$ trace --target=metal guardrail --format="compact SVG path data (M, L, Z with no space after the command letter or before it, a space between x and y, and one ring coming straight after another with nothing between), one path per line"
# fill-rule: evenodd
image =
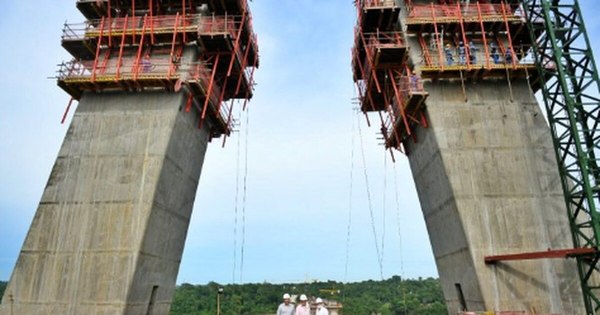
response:
M200 34L211 34L224 33L229 34L235 37L242 25L241 17L237 16L216 16L188 15L184 18L173 15L163 15L159 16L144 16L108 18L99 20L90 20L80 23L66 23L63 29L62 40L83 40L89 38L99 37L102 33L103 36L120 36L124 34L131 35L141 35L144 30L149 34L151 32L155 34L188 31L194 31Z
M509 20L517 20L525 22L525 18L524 13L520 5L486 4L474 4L467 5L446 5L442 4L420 5L415 5L410 8L407 23L418 21L433 20L434 16L438 23L450 20L457 20L461 17L465 20L502 20L505 14Z

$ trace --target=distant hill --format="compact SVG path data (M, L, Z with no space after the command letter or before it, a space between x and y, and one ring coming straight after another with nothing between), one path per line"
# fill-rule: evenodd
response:
M345 284L333 281L306 284L302 283L274 284L263 283L259 284L229 285L221 286L214 282L206 285L199 285L183 284L177 287L170 315L207 315L216 313L216 301L217 291L220 286L224 289L221 298L221 315L237 315L242 314L249 315L274 314L281 300L282 294L286 292L293 294L303 294L336 300L344 304L343 315L366 315L370 314L393 315L447 315L441 290L438 280L431 278L402 281L398 275L383 281L367 281ZM328 292L319 290L341 291L333 295Z

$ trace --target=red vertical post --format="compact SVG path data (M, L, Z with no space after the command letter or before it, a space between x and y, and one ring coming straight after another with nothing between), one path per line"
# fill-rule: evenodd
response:
M231 59L227 74L228 78L231 74L231 73L233 66L235 59L236 61L237 54L238 48L239 50L241 35L242 31L245 25L247 14L243 14L241 23L240 23L239 27L235 41L232 53L232 59ZM226 24L227 26L227 22L226 20Z
M135 13L136 9L135 8L135 4L136 0L132 0L132 20L134 24L132 30L132 45L135 45L136 41L136 31L137 27L136 23L137 23L136 19L136 15Z
M360 34L363 45L365 50L367 62L369 62L371 75L375 83L378 92L381 93L381 87L377 79L376 72L373 62L373 58L370 53L369 48L363 33L361 30ZM372 80L368 80L369 82ZM369 85L371 84L366 84Z
M422 35L422 33L419 33L418 36L421 47L424 55L425 61L427 66L431 66L432 65L432 61L430 53L426 43Z
M516 53L512 44L512 37L510 31L509 23L508 22L506 8L507 4L503 1L501 4L502 12L506 29L508 40L509 47L511 51L512 57L512 63L513 67L516 67Z
M390 122L393 135L398 143L400 143L401 139L398 133L396 126L396 116L391 105L387 106L385 107L387 107L387 111L390 118Z
M142 57L142 55L144 43L145 32L147 19L147 15L144 16L144 21L139 45L138 50L134 64L134 78L133 76L134 81L136 81L138 77L140 66L140 61Z
M191 109L193 102L193 97L192 93L189 93L187 103L186 101L185 112L189 112Z
M177 12L175 19L174 29L173 34L171 49L170 56L170 63L168 72L167 77L169 80L172 73L174 66L173 59L174 61L174 52L176 43L178 28L179 17L179 12Z
M444 71L444 61L442 51L444 42L441 40L437 25L436 17L435 12L435 8L433 3L430 4L432 17L434 26L434 30L436 38L438 48L439 58L439 66L441 66L441 70Z
M126 36L127 30L128 15L126 15L124 20L122 37L119 49L116 72L116 78L114 79L118 80L119 79L121 66L123 53L124 49Z
M412 133L409 126L404 109L398 88L395 81L392 70L389 70L390 81L392 82L392 86L394 91L398 107L399 107L403 122L408 135L411 135Z
M249 94L252 89L253 89L254 79L253 80L255 69L256 69L256 65L258 61L258 57L257 56L254 60L252 68L250 72L249 82L248 84L248 88L246 92L246 95L243 107L243 111L244 110L246 109L246 105L249 98Z
M112 47L112 19L111 4L111 0L108 0L108 17L109 31L108 46L111 47Z
M467 69L470 70L470 53L468 47L463 18L462 16L460 2L457 2L457 9L462 36L464 48L465 50L465 56L466 60L465 61L467 65Z
M61 120L61 124L64 124L65 121L71 106L75 98L71 97L66 108L62 118Z
M363 83L365 87L364 95L363 96L363 92L360 87L360 85L357 81L357 86L359 93L360 98L361 96L361 102L366 96L368 99L372 109L375 110L374 104L370 93L367 88L366 77L366 72L361 61L359 60L358 62L359 68L363 77Z
M99 34L95 57L92 69L92 77L91 79L92 83L95 82L96 77L96 73L98 62L100 51L103 36L105 19L103 16L100 23L100 34Z
M201 116L201 122L205 119L207 108L211 97L216 74L217 67L219 63L219 60L220 54L217 54L215 60L213 67L209 84L206 94L205 99L205 101Z
M244 69L246 68L247 64L248 55L251 48L252 47L251 42L251 35L249 35L248 41L246 47L241 66L241 71L239 76L238 77L237 85L236 86L235 94L236 96L239 92L240 86L241 86L242 78L244 78Z
M485 55L487 68L488 70L491 69L490 59L489 55L489 51L487 43L486 33L482 17L481 8L479 1L478 0L477 4L479 19L482 35L483 44L484 48Z
M150 27L150 32L151 44L154 45L155 43L154 24L154 19L155 21L154 14L154 0L149 0L149 12L151 20Z
M183 32L183 43L185 43L187 42L186 38L187 38L186 34L187 34L186 30L187 22L186 5L186 1L184 0L182 0L182 12L183 18L182 27L184 31Z
M228 130L230 125L231 125L233 109L234 102L233 98L230 103L228 114L227 122L226 123L226 124Z

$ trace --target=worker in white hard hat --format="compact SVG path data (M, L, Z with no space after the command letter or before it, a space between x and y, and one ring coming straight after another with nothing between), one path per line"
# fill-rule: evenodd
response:
M302 294L299 299L300 300L300 304L296 306L295 315L310 315L310 306L306 304L308 300L306 295L304 294Z
M294 306L290 301L290 296L287 292L283 296L283 303L280 304L277 310L277 311L276 315L294 315Z
M316 311L315 315L329 315L329 311L327 309L324 305L323 301L321 298L317 298L315 302L317 303Z

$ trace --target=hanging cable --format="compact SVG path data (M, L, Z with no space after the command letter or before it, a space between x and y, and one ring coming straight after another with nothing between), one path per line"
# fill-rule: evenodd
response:
M360 122L360 118L357 114L358 124L358 130L359 134L361 151L363 166L363 170L366 186L368 203L370 215L372 231L374 239L375 247L377 255L381 280L383 280L383 267L382 262L376 230L373 210L368 178L364 148L362 133Z
M244 258L245 250L246 222L246 211L247 189L248 161L248 142L249 126L250 106L246 110L245 138L244 149L244 171L243 186L242 209L241 213L242 219L242 234L241 239L240 262L240 283L243 283L243 274Z
M239 181L240 173L240 166L241 144L241 135L238 135L237 140L237 146L236 169L236 181L235 179L236 186L235 195L234 218L233 241L233 263L232 280L232 284L235 284L236 280L237 258L237 239L238 217L239 197L239 193L240 179ZM238 121L241 121L241 112L238 116ZM242 127L240 124L240 128Z
M347 281L349 262L350 237L351 233L353 195L353 182L354 160L355 137L356 129L355 124L354 117L352 117L351 140L350 170L349 181L350 179L349 188L349 198L348 211L347 232L346 245L345 262L344 279L344 283L348 282ZM357 109L353 109L358 117L360 115Z
M400 203L398 194L399 188L397 182L397 175L396 164L393 165L394 179L395 202L396 204L396 214L398 234L399 242L400 265L401 288L403 299L404 309L404 313L408 314L407 300L406 293L405 278L404 269L402 233L400 209Z
M383 199L382 206L383 204L382 215L382 226L381 247L381 254L382 274L383 272L383 267L385 248L386 226L386 210L387 188L387 153L384 149L383 153L384 159L384 164L383 187Z

